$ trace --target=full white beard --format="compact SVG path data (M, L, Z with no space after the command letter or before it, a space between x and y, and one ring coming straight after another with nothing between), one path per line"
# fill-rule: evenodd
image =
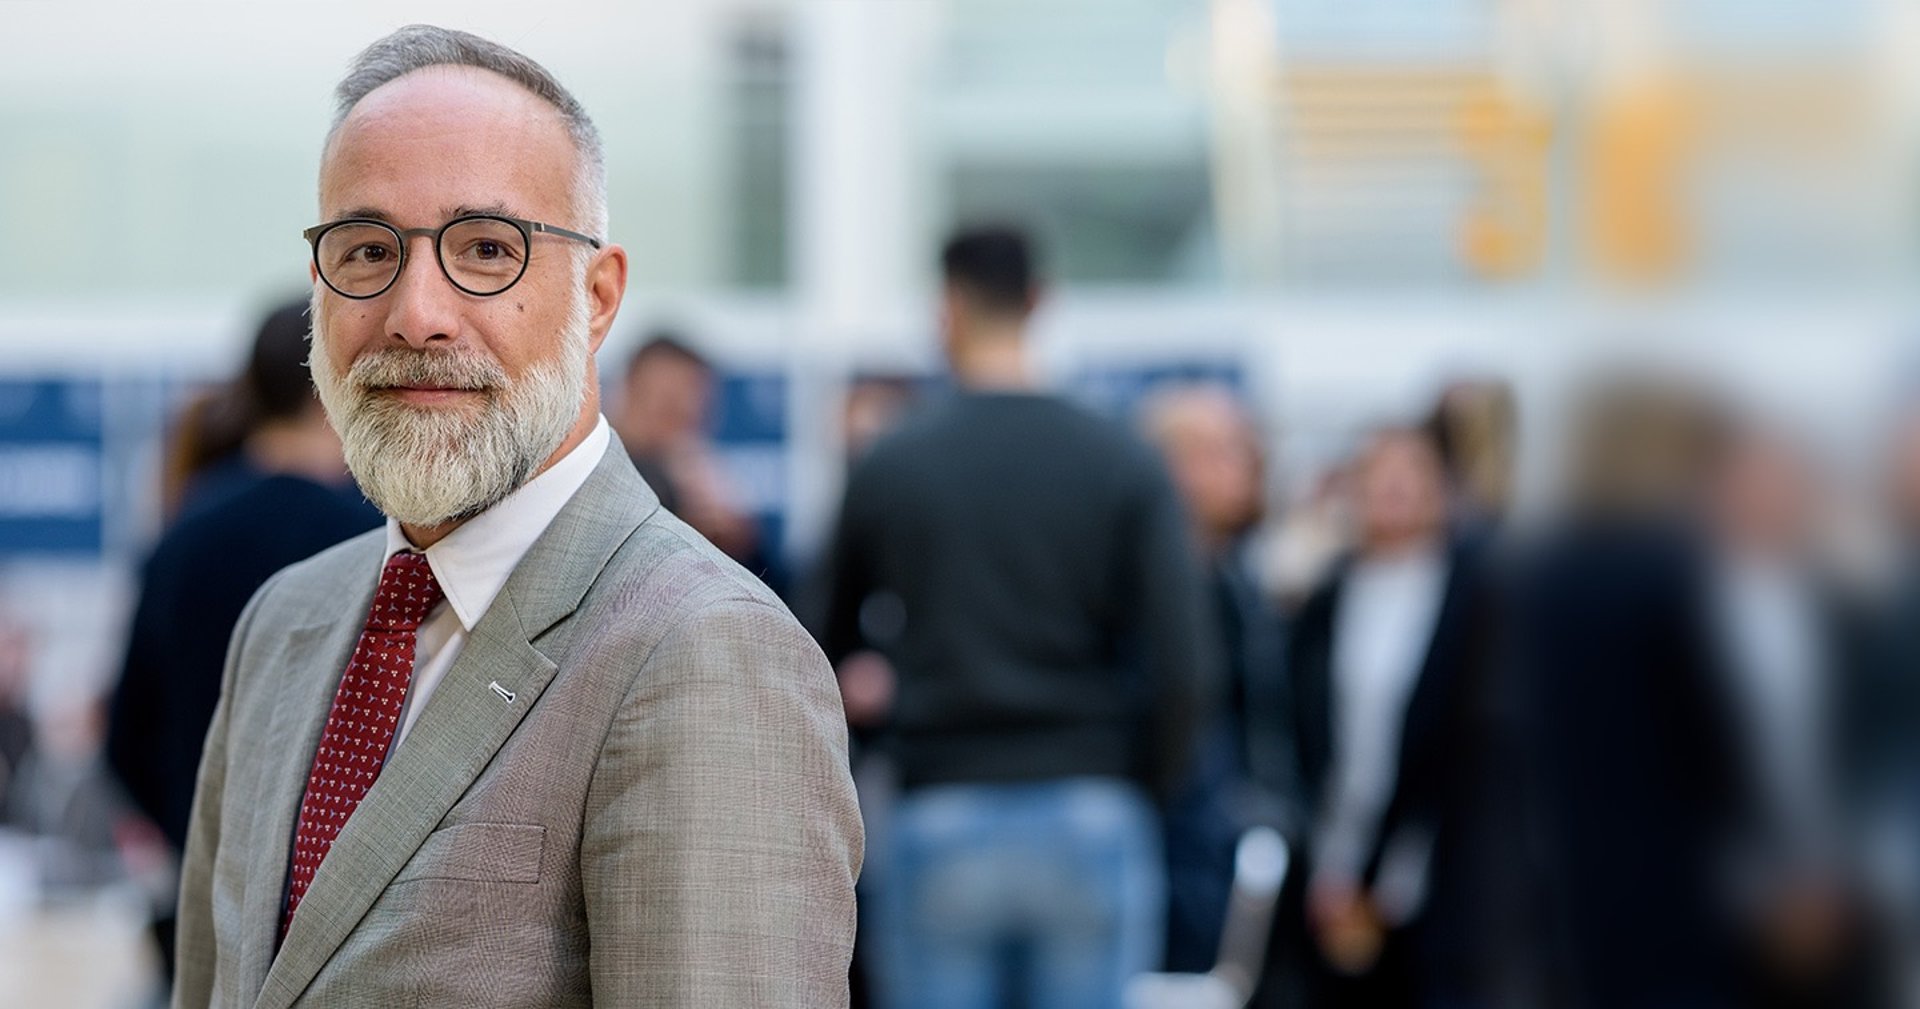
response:
M585 392L590 349L589 312L584 289L577 287L557 352L529 367L520 381L512 383L498 360L480 351L422 351L397 347L363 352L343 377L326 352L327 328L316 295L311 314L314 332L311 374L325 412L341 439L347 464L366 497L386 515L410 526L430 527L478 515L526 483L567 437L578 417ZM479 407L433 408L414 407L376 390L400 384L479 389L484 395Z

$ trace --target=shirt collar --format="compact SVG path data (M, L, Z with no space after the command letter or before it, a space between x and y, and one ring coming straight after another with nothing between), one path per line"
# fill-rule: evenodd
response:
M465 630L471 632L531 546L590 476L606 451L612 434L603 415L586 438L553 465L490 508L466 522L424 551L435 577ZM414 549L395 519L389 518L386 525L387 557L398 551Z

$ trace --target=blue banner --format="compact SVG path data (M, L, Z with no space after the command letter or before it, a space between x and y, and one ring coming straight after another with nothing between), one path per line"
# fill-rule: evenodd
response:
M103 544L105 501L102 382L95 378L79 379L0 379L0 555L27 553L99 554Z

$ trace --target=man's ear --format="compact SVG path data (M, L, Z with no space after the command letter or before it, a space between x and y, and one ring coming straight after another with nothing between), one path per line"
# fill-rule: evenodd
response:
M965 325L970 318L970 306L966 294L954 284L948 283L942 285L940 303L940 322L943 333L951 334Z
M624 296L628 275L628 259L624 248L618 245L610 245L595 254L588 267L585 280L590 310L589 326L591 350L597 353L609 332Z

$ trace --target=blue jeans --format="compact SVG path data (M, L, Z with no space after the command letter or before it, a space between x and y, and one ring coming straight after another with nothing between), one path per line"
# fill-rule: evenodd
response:
M880 1004L895 1009L992 1009L1013 1004L1036 1009L1114 1009L1129 976L1156 968L1163 941L1166 888L1156 813L1147 797L1133 785L1109 779L1074 779L1039 783L934 786L903 793L892 815L883 888L870 907L870 931L880 975Z

